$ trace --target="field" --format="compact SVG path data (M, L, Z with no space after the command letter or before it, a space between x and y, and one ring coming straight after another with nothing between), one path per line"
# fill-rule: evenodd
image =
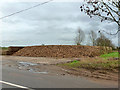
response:
M2 49L3 50L7 50L9 48L7 47L0 47L0 51Z
M114 52L107 54L103 54L98 57L94 58L85 58L81 60L75 60L71 62L67 63L59 64L57 65L66 69L70 70L72 71L67 73L71 73L79 75L84 72L87 72L87 74L91 74L96 73L94 74L98 75L97 77L103 78L103 77L109 79L110 79L110 78L113 74L113 72L116 76L117 78L117 74L119 70L120 66L119 67L120 63L118 56L119 55L118 52ZM112 74L112 75L108 77L105 76L110 75L111 72ZM94 75L92 75L90 76L94 77ZM102 75L103 76L100 76L101 74L102 73ZM103 75L103 74L107 74L105 75ZM83 69L85 70L80 70ZM74 73L72 72L75 71ZM88 76L90 75L88 75L86 75Z
M119 57L119 53L117 52L112 52L112 53L100 55L100 57L107 59L110 58L118 58Z
M8 47L0 47L0 56L4 51L5 53L8 49Z
M105 54L104 54L100 56L102 58L90 58L83 60L79 60L81 61L74 60L73 62L61 64L61 65L66 66L73 68L82 68L94 70L101 70L99 69L104 70L110 70L114 71L114 70L119 68L119 67L118 63L119 65L120 63L118 60L119 59L115 60L112 58L118 58L118 52L111 52L113 53Z
M106 54L102 54L100 53L100 49L99 47L87 46L68 45L67 45L47 45L43 46L36 46L20 47L16 47L2 48L3 51L7 51L7 55L12 55L13 57L18 56L23 56L31 58L36 57L42 57L46 58L55 59L56 58L57 60L61 58L68 59L68 63L67 61L65 62L53 64L60 67L64 69L69 74L76 75L81 76L79 75L85 76L101 78L105 79L109 79L118 80L118 68L120 68L119 63L120 65L119 59L118 61L119 53L116 51ZM49 62L49 59L47 59L47 62ZM58 61L53 61L56 62ZM6 56L6 53L5 54Z

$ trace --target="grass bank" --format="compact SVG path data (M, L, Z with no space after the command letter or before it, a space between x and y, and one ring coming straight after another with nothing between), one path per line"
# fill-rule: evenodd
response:
M105 54L100 55L100 57L105 59L114 58L118 58L120 56L118 52L111 52L113 53Z
M60 64L58 65L63 66L69 68L79 69L83 68L89 70L103 70L112 71L116 71L117 69L117 72L119 67L120 69L119 64L120 66L120 61L118 59L118 52L111 52L113 53L105 54L104 54L97 58L87 58L86 60L86 58L83 60L78 61L76 60L73 61L68 63ZM117 58L115 61L114 58Z

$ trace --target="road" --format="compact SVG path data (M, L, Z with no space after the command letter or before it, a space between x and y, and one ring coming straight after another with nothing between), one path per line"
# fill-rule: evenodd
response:
M79 77L70 75L60 75L52 74L46 73L48 74L41 73L43 74L39 73L36 73L30 72L26 70L20 70L16 68L12 67L7 67L9 66L2 65L2 81L1 79L0 83L2 83L2 88L23 88L27 89L36 88L113 88L117 87L117 85L113 83L108 81L109 84L105 84L104 81L99 81L99 83L95 81L93 81L89 79L84 77L80 77L79 75Z
M3 88L22 88L20 87L14 86L17 85L18 85L29 88L99 88L112 87L116 87L114 86L108 86L92 82L86 79L81 77L80 79L80 77L70 76L56 76L58 75L54 76L46 75L47 74L32 73L27 71L23 71L11 68L5 67L1 68L3 69L2 77L2 81L9 83L16 84L14 85L8 84L4 83L2 84Z

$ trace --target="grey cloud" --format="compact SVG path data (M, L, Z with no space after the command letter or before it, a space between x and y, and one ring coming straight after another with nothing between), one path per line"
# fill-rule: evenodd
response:
M104 25L104 28L107 30L118 30L118 27L116 23L110 23L112 24L108 24Z
M3 36L4 38L7 37L5 42L4 45L9 45L13 44L18 45L24 44L22 45L30 45L42 43L49 44L73 44L74 42L73 40L75 36L75 33L79 26L86 34L86 36L88 35L88 31L91 30L96 30L100 28L110 29L108 28L110 28L108 24L105 23L105 25L101 24L99 20L96 17L91 19L86 15L83 13L81 13L79 7L81 3L58 3L53 2L48 4L35 8L27 11L7 18L2 21L3 23L4 28L0 29L3 30ZM6 15L31 6L38 4L39 3L30 3L26 2L28 3L8 3L4 5L2 5L0 11L2 11L3 15ZM9 40L16 40L16 42L9 42ZM113 25L110 27L114 29L116 27Z

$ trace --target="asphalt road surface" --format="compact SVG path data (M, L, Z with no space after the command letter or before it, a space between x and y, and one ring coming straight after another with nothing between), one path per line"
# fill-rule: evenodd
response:
M96 83L86 78L73 76L69 75L51 75L47 74L33 73L28 71L20 70L10 67L2 66L2 81L1 79L0 83L2 83L2 88L22 88L26 89L37 88L109 88L118 87L113 84L114 85L109 85L101 83Z

